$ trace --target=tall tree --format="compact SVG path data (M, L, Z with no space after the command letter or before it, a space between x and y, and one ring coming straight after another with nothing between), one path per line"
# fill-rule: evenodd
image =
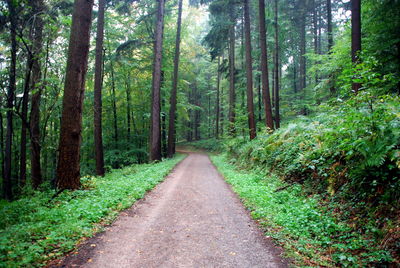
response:
M275 111L275 124L276 128L280 128L280 121L279 100L279 68L280 70L279 61L279 36L278 27L279 29L278 20L278 0L274 0L274 9L275 17L274 15L275 36L275 55L274 60L275 58L274 66L275 64L274 73L275 78L274 81L275 84L274 89L275 93L274 95L275 101L274 99Z
M249 0L244 0L244 26L246 50L246 67L247 89L247 100L248 122L250 139L254 139L256 136L256 129L254 113L253 92L252 58L251 51L251 44L250 23Z
M220 56L218 56L217 75L217 81L216 104L216 119L215 132L215 136L217 140L219 137L219 130L220 112L220 80L221 76L220 67Z
M40 129L40 104L43 86L40 82L41 76L41 71L40 58L42 53L43 33L43 20L42 15L44 8L44 4L43 0L32 1L33 10L35 15L35 24L33 30L33 45L32 52L33 54L32 63L31 90L32 92L30 118L31 150L31 176L33 188L37 188L42 182L41 159Z
M300 0L299 3L300 14L299 21L300 43L300 90L304 90L306 86L306 55L305 57L306 51L306 14L307 0Z
M82 115L84 92L85 79L87 68L90 34L93 0L75 0L72 18L72 23L69 44L68 57L65 81L60 133L59 152L57 168L57 179L56 184L59 189L76 189L80 187L80 152L82 124Z
M259 0L259 38L260 44L261 56L260 61L261 69L262 91L266 124L267 128L273 129L274 127L273 123L271 103L270 94L269 84L268 67L267 48L266 37L265 14L265 4L264 0Z
M353 64L357 64L359 61L359 53L361 50L361 0L351 0L351 17L352 15L351 22L352 27L351 30L351 44L352 60ZM353 81L352 85L352 89L355 94L358 94L359 89L361 88L361 84Z
M181 26L182 8L183 0L179 0L178 5L178 9L177 28L175 44L174 68L172 85L170 99L169 123L168 135L168 139L167 156L172 157L175 152L175 137L176 129L175 131L176 116L177 94L178 75L179 71L179 60L180 52L181 30Z
M5 148L4 167L3 189L4 193L4 197L10 201L13 197L11 176L12 164L12 150L13 128L13 113L14 103L16 84L16 67L17 45L16 35L17 33L17 16L16 7L17 1L7 0L8 14L10 25L11 60L9 70L9 84L7 93L7 97L6 134Z
M97 27L96 40L96 47L95 51L96 55L95 62L94 94L94 137L96 168L96 174L100 176L104 176L105 172L104 167L104 155L103 150L102 127L102 87L103 55L104 24L105 0L99 0L98 7Z
M328 50L329 52L332 48L333 44L332 25L332 15L331 4L331 0L327 0L326 4L327 10L327 26L328 44Z
M229 113L229 134L234 136L235 132L235 104L236 100L235 85L235 26L236 22L235 15L235 6L232 2L229 13L230 20L229 33Z
M158 4L157 18L156 23L154 46L153 75L152 73L152 88L151 109L150 132L150 160L153 161L157 160L161 160L161 141L160 118L160 100L161 76L162 54L163 31L164 17L164 10L165 0L157 0Z

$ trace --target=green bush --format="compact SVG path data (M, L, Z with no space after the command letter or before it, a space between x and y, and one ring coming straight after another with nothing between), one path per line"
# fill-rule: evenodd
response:
M227 151L239 165L255 168L262 168L268 173L271 169L288 181L301 182L306 181L320 191L329 193L333 195L338 194L345 199L355 202L366 201L374 205L392 205L399 209L400 191L400 183L398 179L400 175L400 106L399 97L383 96L379 98L375 98L367 92L362 92L357 96L345 102L338 100L334 108L322 107L323 112L311 118L302 117L295 121L271 134L266 134L250 142L244 140L240 138L232 139L226 142Z

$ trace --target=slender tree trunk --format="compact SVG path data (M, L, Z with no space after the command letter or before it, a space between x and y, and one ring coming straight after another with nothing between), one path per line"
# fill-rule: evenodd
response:
M182 8L183 0L179 0L178 5L178 11L177 28L175 44L174 68L172 87L171 91L170 100L169 122L168 137L168 141L167 156L172 157L175 153L175 140L176 140L175 136L176 130L175 131L176 117L177 93L178 78L179 70L180 43L181 39L181 26Z
M31 76L32 68L33 56L30 51L28 51L27 62L27 67L25 77L24 91L23 92L21 112L21 122L22 120L21 126L20 149L20 161L19 184L20 186L24 186L26 182L26 163L27 157L26 153L27 143L27 127L29 127L27 117L28 119L28 111L29 93Z
M274 129L271 104L269 84L268 69L267 46L266 38L265 15L265 4L264 0L259 0L259 24L260 38L261 60L261 70L262 88L264 108L266 124L267 128Z
M68 57L64 90L63 106L61 122L58 163L57 168L57 180L56 184L58 189L78 189L80 186L80 154L82 123L82 114L84 93L85 77L87 70L88 55L90 42L90 31L93 1L91 0L75 0L74 7L69 45Z
M329 52L332 48L333 44L332 25L332 17L331 4L331 0L327 0L326 4L327 10L327 26L328 44L328 50Z
M220 56L218 56L218 60L217 75L217 85L216 104L216 126L215 135L216 139L219 139L219 129L220 111L220 80L221 76L220 69Z
M275 102L274 100L275 106L275 127L278 129L280 126L280 120L279 93L280 89L279 82L279 72L280 68L279 61L279 36L278 27L279 29L278 20L278 0L275 0L274 2L275 22L274 20L275 32L275 80L274 78L275 86L274 85L275 92L274 96L275 98Z
M131 137L131 98L130 79L130 75L128 74L126 82L126 106L127 112L126 110L127 126L127 137L128 143L130 143Z
M110 58L110 62L111 78L112 101L113 119L114 137L115 148L118 148L118 129L117 112L116 97L115 84L114 71L112 58Z
M231 136L235 135L235 104L236 100L235 87L235 28L234 5L232 5L230 12L230 22L231 24L229 28L229 86L230 84L229 91L229 133Z
M152 81L152 88L151 111L150 134L150 160L153 161L157 160L161 160L161 143L160 120L160 100L161 76L162 54L163 33L164 15L164 8L165 0L157 0L158 4L158 8L156 26L155 32L154 53L154 57Z
M306 7L305 0L304 0L302 1L301 2L301 14L299 26L300 28L300 80L300 90L304 90L306 86L306 56L305 58L306 50L306 26L305 22L306 18Z
M352 26L352 60L353 64L355 64L359 63L359 55L358 55L361 50L361 0L351 0L351 8L352 18L351 22ZM357 95L360 88L361 88L361 84L353 81L352 85L352 89L355 94Z
M95 67L94 90L94 136L96 167L96 174L100 176L104 176L105 172L104 167L104 154L103 150L102 127L102 93L103 53L104 26L105 0L99 0L98 7L97 27L96 40L96 50Z
M313 0L313 32L314 50L314 54L318 54L318 16L316 0ZM318 81L318 75L316 72L315 77L315 82L317 85Z
M3 119L3 115L0 111L0 152L1 170L1 175L3 179L4 177L4 136ZM2 99L0 96L0 104L2 104Z
M40 84L41 74L40 58L42 53L43 31L43 24L42 13L44 8L44 4L42 0L36 0L33 4L36 16L35 21L35 25L33 35L33 53L32 66L31 89L33 93L31 101L30 121L31 145L31 176L33 189L35 189L42 183L41 158L40 129L40 104L43 85ZM48 52L46 55L46 63L47 65ZM48 51L49 42L47 42L47 53Z
M14 103L16 84L16 63L17 45L16 36L17 20L15 6L14 7L15 2L11 0L7 0L7 4L9 13L10 27L11 56L11 59L9 73L9 85L7 95L7 100L6 127L5 157L4 160L4 172L3 185L4 197L9 200L13 199L12 186L11 176L12 164L12 149L13 127L13 113Z
M246 66L247 88L247 105L248 117L249 135L251 140L256 137L256 129L254 113L253 92L252 62L251 47L250 21L249 0L244 0L244 14L245 32L246 54Z

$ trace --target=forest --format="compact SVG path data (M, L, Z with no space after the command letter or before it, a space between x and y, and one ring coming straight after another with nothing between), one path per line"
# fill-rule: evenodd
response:
M208 154L212 164L231 187L264 234L283 250L282 256L294 267L399 267L400 258L400 0L208 0L1 0L0 5L0 149L1 176L0 183L0 267L31 267L51 265L117 219L120 212L129 208L193 155Z

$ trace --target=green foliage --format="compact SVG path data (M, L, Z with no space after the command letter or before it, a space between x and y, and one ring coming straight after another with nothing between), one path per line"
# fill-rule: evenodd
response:
M283 128L271 134L267 134L251 142L246 142L239 138L231 140L227 143L227 151L236 161L240 165L274 171L289 181L302 181L306 180L322 192L327 191L332 194L338 193L342 198L356 202L370 200L371 205L379 204L385 206L389 204L398 208L400 182L396 179L400 176L399 156L400 134L399 98L388 96L375 97L367 92L363 92L357 96L345 102L339 100L330 104L336 108L320 107L321 113L311 118L302 117Z
M196 149L202 149L206 150L210 152L220 152L224 149L222 141L218 139L213 138L211 139L200 140L192 142L188 142L180 143L179 146L188 146L192 147Z
M71 251L82 238L89 237L101 230L101 223L109 222L117 216L117 212L129 207L162 180L183 156L179 155L178 157L155 164L133 165L119 170L115 170L104 177L82 177L83 189L75 191L64 191L54 199L50 198L55 193L51 191L41 192L35 192L33 196L28 196L12 202L1 201L0 206L0 214L4 216L0 218L0 267L22 267L43 266L47 260L62 256L66 252Z
M361 235L348 224L335 218L331 212L320 206L321 199L318 195L304 197L301 187L297 185L284 189L284 185L278 177L271 175L265 177L264 172L238 170L236 166L228 162L236 162L226 156L214 155L211 159L218 169L251 211L252 217L260 222L265 229L266 235L272 237L284 247L288 256L294 260L295 264L300 266L351 267L363 267L373 264L384 264L393 260L388 251L380 249L378 244L374 239Z

